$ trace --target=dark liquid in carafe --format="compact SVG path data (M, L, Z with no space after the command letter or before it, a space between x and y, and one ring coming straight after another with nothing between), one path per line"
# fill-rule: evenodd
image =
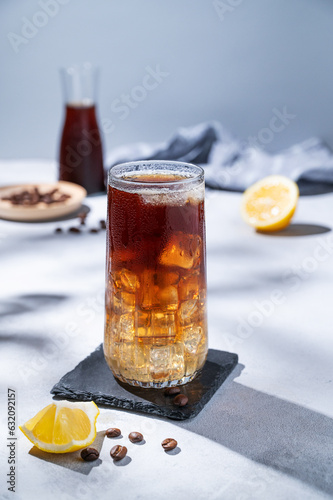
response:
M73 182L82 186L87 190L88 194L105 191L102 146L101 138L97 122L95 109L95 105L86 105L80 104L68 104L66 107L66 116L61 140L60 155L59 179L66 181Z

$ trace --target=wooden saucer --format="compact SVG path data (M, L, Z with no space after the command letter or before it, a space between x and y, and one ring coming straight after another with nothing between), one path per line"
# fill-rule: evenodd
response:
M87 194L86 190L82 187L76 184L64 181L59 181L54 183L21 184L17 185L5 186L0 188L0 218L15 221L42 221L55 219L69 214L77 210L81 205ZM49 204L42 202L32 206L14 205L9 201L1 199L4 197L8 197L13 194L21 192L24 190L32 191L36 186L40 193L45 193L57 188L63 194L71 196L66 201Z

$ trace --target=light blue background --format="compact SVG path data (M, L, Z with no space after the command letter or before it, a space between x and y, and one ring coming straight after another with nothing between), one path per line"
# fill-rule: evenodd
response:
M112 121L114 130L104 133L105 150L130 142L166 140L180 126L187 126L208 120L219 120L234 134L244 140L257 135L263 128L268 127L275 108L282 110L284 106L295 117L264 146L269 151L274 151L317 134L333 146L333 1L326 0L220 0L220 9L215 8L213 0L111 0L55 0L59 11L53 16L39 14L43 0L0 0L1 43L0 48L2 66L0 80L1 158L56 158L63 110L61 91L58 72L59 67L78 61L90 60L102 69L98 97L100 119ZM125 113L116 112L111 104L142 83L148 67L155 68L159 65L162 71L169 73L134 109L129 109L125 119L121 119ZM26 18L42 23L47 22L25 43L18 43L15 51L8 37L9 33L21 34Z

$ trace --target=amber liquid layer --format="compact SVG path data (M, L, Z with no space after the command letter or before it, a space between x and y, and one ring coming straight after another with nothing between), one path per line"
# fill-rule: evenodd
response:
M207 353L206 297L205 241L204 206L203 196L199 199L188 191L184 200L184 193L178 199L176 194L169 198L165 195L150 195L123 191L109 186L108 227L108 241L106 275L106 317L104 351L107 362L116 377L125 382L143 387L164 387L186 383L195 377L204 364Z

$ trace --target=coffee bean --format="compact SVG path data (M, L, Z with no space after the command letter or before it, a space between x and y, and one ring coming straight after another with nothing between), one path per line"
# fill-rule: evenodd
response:
M88 231L91 233L97 233L100 231L96 228L92 228Z
M99 222L101 229L106 229L106 224L105 220L100 220Z
M170 451L177 447L177 443L178 444L176 440L172 438L168 438L163 441L162 442L161 444L165 451Z
M39 203L44 203L48 205L55 203L60 203L66 201L71 196L60 192L58 188L56 188L48 192L42 194L37 187L33 187L32 191L24 190L23 191L14 193L10 196L1 198L3 200L10 201L13 205L32 206L36 205Z
M89 447L84 449L81 452L81 458L86 461L94 461L98 459L99 457L99 452L95 448Z
M74 233L81 233L81 230L79 228L75 227L70 227L68 231Z
M61 227L57 227L55 230L55 233L62 233L63 231Z
M137 443L143 441L143 435L139 432L131 432L128 437L131 442L133 443Z
M173 396L180 393L181 392L179 387L175 386L176 387L170 387L166 389L165 390L164 392L165 396Z
M111 438L117 437L121 435L121 430L117 428L108 428L105 433L106 437Z
M188 397L186 395L182 394L179 394L174 398L173 403L173 404L177 406L182 407L186 405L187 405L188 401Z
M124 446L117 445L113 447L110 452L111 457L116 461L118 461L122 459L126 456L127 452L127 448Z
M85 222L87 217L87 213L83 212L80 212L77 217L80 219L80 223L81 225L85 225Z

